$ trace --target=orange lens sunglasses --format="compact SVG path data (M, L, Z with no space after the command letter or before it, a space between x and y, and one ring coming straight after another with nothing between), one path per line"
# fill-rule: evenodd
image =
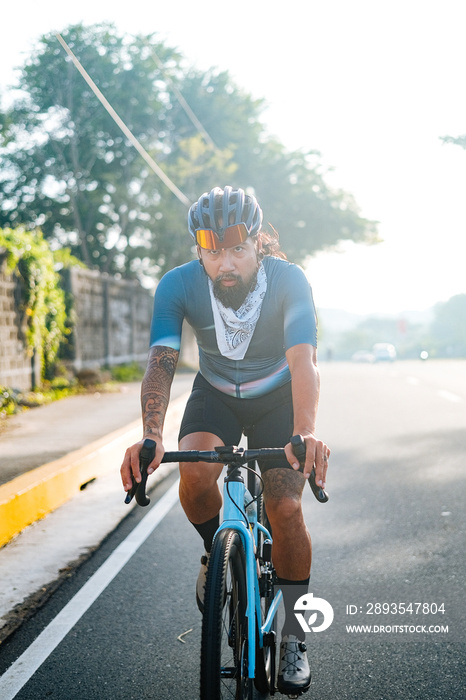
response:
M233 247L242 243L246 240L249 234L247 227L245 223L240 223L234 225L228 226L224 231L223 239L221 240L216 232L210 229L198 229L196 232L196 240L199 246L202 248L210 250L221 250L221 249Z

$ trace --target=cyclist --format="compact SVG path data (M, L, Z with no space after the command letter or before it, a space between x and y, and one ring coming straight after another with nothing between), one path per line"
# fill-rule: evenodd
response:
M303 519L301 497L305 481L315 464L317 484L324 488L330 448L314 435L320 384L316 353L316 318L311 289L302 269L286 260L279 248L277 237L262 231L262 211L255 197L228 186L205 193L189 209L188 226L199 258L170 271L161 279L155 294L148 364L141 390L144 436L157 442L156 456L147 473L155 471L163 456L163 424L180 349L182 324L185 319L194 329L199 349L199 367L180 427L179 450L213 450L216 446L238 444L243 433L248 435L249 447L285 447L286 461L260 465L264 482L264 498L273 535L273 562L284 599L285 617L281 640L278 688L283 693L301 692L309 687L311 678L305 643L305 635L294 614L294 602L308 590L311 564L311 539ZM208 561L214 533L218 527L221 496L217 483L222 467L212 464L180 464L180 501L187 516L204 541L205 550L196 587L196 597L201 612ZM131 489L131 472L139 482L139 453L143 440L127 449L121 470L125 491ZM293 434L303 435L307 449L304 476L288 442Z

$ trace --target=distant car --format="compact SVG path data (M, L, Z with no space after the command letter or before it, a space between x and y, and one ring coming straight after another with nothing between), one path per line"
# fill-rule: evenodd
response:
M380 362L387 361L392 362L396 360L396 350L393 344L387 343L376 343L373 347L372 351L376 362Z
M353 362L362 363L371 363L375 362L375 355L370 352L365 350L361 350L354 353L351 358Z

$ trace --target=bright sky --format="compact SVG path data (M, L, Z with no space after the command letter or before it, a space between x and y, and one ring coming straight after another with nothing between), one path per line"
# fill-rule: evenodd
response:
M383 243L373 247L346 245L340 253L319 253L308 266L317 306L339 308L358 313L395 313L411 309L423 310L458 293L466 293L466 213L465 209L466 151L441 142L439 136L466 134L466 94L464 87L466 5L463 0L289 0L284 3L273 0L242 0L218 4L205 0L180 0L149 3L145 0L117 3L113 0L81 0L77 3L24 0L2 9L3 29L0 45L0 91L4 91L14 79L13 67L20 66L40 35L82 21L88 24L111 20L122 33L157 32L166 43L180 49L190 63L201 69L213 66L229 71L241 87L269 104L264 118L270 130L289 148L318 149L325 165L334 169L327 181L354 194L364 216L379 220Z

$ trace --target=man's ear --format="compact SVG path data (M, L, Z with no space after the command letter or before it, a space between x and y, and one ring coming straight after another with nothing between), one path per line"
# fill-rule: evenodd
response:
M203 263L200 246L198 245L197 244L196 248L199 262L202 267L204 266Z

